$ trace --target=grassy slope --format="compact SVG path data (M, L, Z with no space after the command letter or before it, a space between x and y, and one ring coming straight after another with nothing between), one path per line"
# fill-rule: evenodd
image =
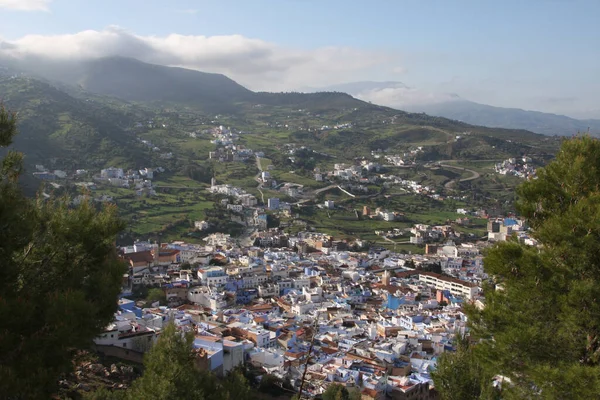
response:
M337 162L353 163L354 157L369 157L372 150L382 149L398 154L422 145L426 156L434 160L455 159L458 164L482 173L482 178L475 182L456 185L456 189L471 193L473 188L504 200L511 200L511 190L519 180L509 177L500 177L492 173L492 161L482 162L477 160L503 159L524 154L534 155L542 159L556 149L559 140L524 131L484 128L420 114L410 114L361 102L343 95L317 94L309 97L279 94L260 96L249 102L235 104L234 112L216 115L191 105L169 104L159 107L128 103L78 92L73 97L44 83L28 79L1 79L0 88L9 107L19 111L21 133L15 147L26 152L28 165L48 163L51 157L57 157L56 169L90 168L95 170L108 165L123 167L164 166L169 171L155 180L159 195L155 198L136 198L132 191L104 187L99 192L111 194L131 224L131 232L137 236L178 238L190 231L192 221L204 218L204 210L212 206L205 190L207 185L188 178L183 172L185 165L196 165L211 168L218 183L231 183L257 195L255 176L258 172L254 158L245 163L219 163L208 159L208 152L215 149L211 136L201 131L219 124L244 131L239 142L254 150L266 152L261 162L263 169L273 162L272 176L279 182L295 182L314 189L327 184L315 182L309 172L302 173L293 167L276 164L287 144L307 147L326 154L317 157L317 166L328 170ZM388 223L380 221L356 221L351 211L336 211L330 218L320 210L301 216L318 229L341 235L359 234L370 240L376 240L373 230L407 226L409 222L441 223L456 218L455 206L412 195L395 195L403 191L393 189L391 198L379 197L362 204L338 193L325 193L317 200L332 199L359 210L366 204L373 208L378 206L405 213L410 220L405 223ZM468 173L446 168L437 170L395 168L386 172L439 188L450 180L466 177ZM158 158L158 154L140 144L137 138L149 140L163 152L172 152L176 157L169 161ZM350 129L320 129L337 124L351 124ZM264 197L283 197L281 193L267 190ZM189 132L197 132L197 138L190 137ZM143 127L133 128L141 120ZM146 126L149 120L153 121L153 127ZM457 141L456 134L464 137Z

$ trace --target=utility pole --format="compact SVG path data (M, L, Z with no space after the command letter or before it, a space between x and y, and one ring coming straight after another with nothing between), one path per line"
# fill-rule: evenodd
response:
M308 352L304 366L304 369L299 390L298 396L298 400L302 398L305 381L307 372L308 364L310 360L314 344L316 334L318 329L319 323L319 313L317 312L314 324L313 325L313 330L309 348Z

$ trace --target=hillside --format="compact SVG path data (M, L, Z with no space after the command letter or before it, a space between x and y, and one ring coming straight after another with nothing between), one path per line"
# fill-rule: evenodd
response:
M379 82L365 81L341 84L318 88L305 88L301 91L312 93L320 91L333 91L347 93L365 101L411 112L420 113L447 118L474 125L513 129L522 129L546 135L552 135L569 136L574 134L587 132L589 127L591 134L600 134L600 120L582 120L556 114L512 108L495 107L470 101L462 98L456 94L435 93L410 87L400 82Z
M203 104L228 104L234 101L245 100L251 98L253 93L237 83L221 74L212 74L180 68L159 66L145 63L129 58L105 58L84 63L77 83L90 92L117 97L126 100L155 102L179 102Z
M225 76L147 64L129 58L106 58L87 63L79 72L79 88L63 83L59 87L31 78L0 78L0 90L7 105L19 112L21 133L14 146L28 155L28 166L57 159L57 167L101 167L114 164L135 168L156 161L156 155L140 144L134 132L139 123L160 115L166 127L154 139L155 143L169 145L171 137L179 136L182 129L194 129L209 125L209 116L218 110L221 115L219 124L228 124L251 133L244 142L254 148L259 146L265 151L276 154L284 143L310 146L314 149L344 158L366 156L373 150L406 151L412 146L424 146L431 158L460 159L495 158L535 152L551 154L554 144L528 131L480 127L449 119L400 111L364 102L342 92L298 93L277 93L253 92L239 85ZM179 159L170 163L173 168L189 162ZM188 155L189 149L184 146L180 150ZM329 129L337 125L341 128Z
M90 181L99 170L110 166L124 169L161 168L152 179L154 194L141 196L133 189L99 184L94 196L106 195L115 201L130 226L121 240L140 238L190 238L193 221L208 220L218 229L236 236L242 227L214 207L216 197L205 190L212 179L243 189L263 202L269 196L295 201L274 187L260 189L256 180L259 164L267 168L277 182L303 185L311 199L331 182L315 180L314 170L331 171L335 164L353 165L364 159L387 163L381 154L399 155L417 163L408 169L385 165L385 171L435 188L442 194L453 188L473 197L476 206L500 205L508 209L513 200L512 189L519 179L513 177L499 178L492 171L495 162L523 155L531 156L541 166L557 150L560 140L527 131L480 127L444 118L405 112L364 102L340 92L302 93L253 93L246 99L224 99L217 114L213 106L195 102L164 101L163 97L134 102L89 92L82 88L65 84L52 84L24 76L13 77L6 74L0 80L0 93L9 108L18 112L20 132L13 147L24 152L29 188L36 190L41 182L31 175L38 163L51 170L62 169L69 176L56 182L63 186L56 191L74 196L80 192L72 183ZM451 211L451 207L400 191L403 197L372 199L373 205L391 207L406 213L415 221L445 221L446 214L431 214L431 207ZM305 216L306 222L335 234L354 235L374 239L373 230L388 225L379 222L368 225L345 222L348 214L330 220L318 213ZM235 134L229 144L219 143L221 127ZM318 197L345 201L343 193L333 192L324 193ZM376 180L366 188L375 195L382 189L381 181ZM468 179L475 171L481 175L474 192ZM454 159L454 164L440 168L435 162ZM210 159L209 152L220 151L220 159ZM250 156L234 157L237 151L249 151ZM87 169L90 173L75 176L75 169ZM467 168L461 171L456 162ZM252 154L262 153L259 160ZM377 161L372 151L378 151Z
M14 141L13 148L24 153L27 171L32 172L35 164L42 164L49 168L62 169L85 168L100 168L118 161L125 166L134 167L148 159L146 150L141 147L128 129L133 126L135 120L142 118L144 113L131 107L128 109L125 104L122 109L115 109L97 101L77 99L62 91L46 83L30 78L14 78L0 75L0 91L3 101L9 109L18 111L19 133Z
M587 132L589 128L591 134L600 134L600 120L580 120L561 115L511 108L496 107L464 100L456 100L435 104L409 107L410 110L424 112L428 114L454 119L471 124L514 129L524 129L547 135L562 135L567 136Z

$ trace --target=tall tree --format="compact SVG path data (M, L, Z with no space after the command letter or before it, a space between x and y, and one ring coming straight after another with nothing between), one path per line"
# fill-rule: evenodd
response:
M127 399L144 399L167 400L171 399L226 400L251 400L253 396L249 385L242 373L236 370L231 372L222 380L217 379L215 375L207 371L202 371L197 368L195 361L196 356L193 350L193 333L184 334L178 331L173 324L169 324L162 332L158 341L144 359L144 374L134 382L127 394Z
M442 354L438 360L436 368L432 375L435 382L435 387L441 398L445 400L493 399L497 399L499 394L492 385L492 377L489 373L485 371L480 362L475 356L467 338L461 337L456 337L456 352Z
M564 142L555 160L538 172L538 178L524 183L518 190L518 210L528 221L532 228L532 234L541 244L540 248L526 246L515 240L500 244L491 250L485 258L485 270L495 281L484 287L485 307L481 310L470 308L468 312L473 335L480 341L473 350L478 360L490 373L508 378L510 383L503 385L502 398L562 398L577 399L598 398L600 391L600 265L600 141L587 137L579 137Z
M325 391L322 396L323 400L349 400L350 395L347 389L343 385L334 383L329 385Z
M204 386L200 374L195 365L193 350L193 334L182 335L176 328L174 324L169 324L162 332L157 342L144 359L144 374L134 382L128 394L128 398L133 399L163 400L176 399L204 400L205 396Z
M58 375L71 369L71 361L74 349L88 347L91 341L112 319L125 267L117 258L114 243L117 234L124 226L117 214L115 207L109 206L98 212L89 202L72 209L66 200L31 200L24 197L18 186L18 178L22 168L22 154L10 151L2 161L0 173L0 392L6 398L48 398L55 391ZM0 105L0 148L9 146L17 132L17 117Z

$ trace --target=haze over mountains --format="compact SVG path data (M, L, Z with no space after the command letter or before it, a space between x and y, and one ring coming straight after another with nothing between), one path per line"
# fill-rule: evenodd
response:
M513 108L497 107L478 103L464 99L456 94L447 94L433 93L409 87L401 82L377 82L363 81L335 85L319 88L303 88L306 92L329 91L336 91L345 92L359 99L386 106L411 112L423 112L430 115L453 119L476 125L514 129L525 129L534 132L549 135L562 135L567 136L588 131L592 134L600 134L600 120L592 119L581 120L562 115Z
M23 71L50 81L77 86L93 93L115 97L130 101L157 101L201 104L213 111L217 112L239 101L254 101L260 103L273 104L289 102L290 96L253 92L224 75L180 68L149 64L132 58L110 57L79 61L57 61L33 57L18 59L0 57L0 64L9 67L15 71ZM456 120L475 125L513 129L523 129L542 134L570 136L582 131L600 135L600 120L580 120L561 115L510 108L495 107L466 100L455 94L439 94L413 88L396 81L377 82L362 81L317 88L305 87L300 90L305 93L328 92L346 93L360 100L409 112L423 112L427 114ZM350 98L344 98L344 102L353 103ZM328 99L337 98L340 102L340 97L332 96ZM302 100L297 95L294 101ZM304 102L312 97L306 96Z

